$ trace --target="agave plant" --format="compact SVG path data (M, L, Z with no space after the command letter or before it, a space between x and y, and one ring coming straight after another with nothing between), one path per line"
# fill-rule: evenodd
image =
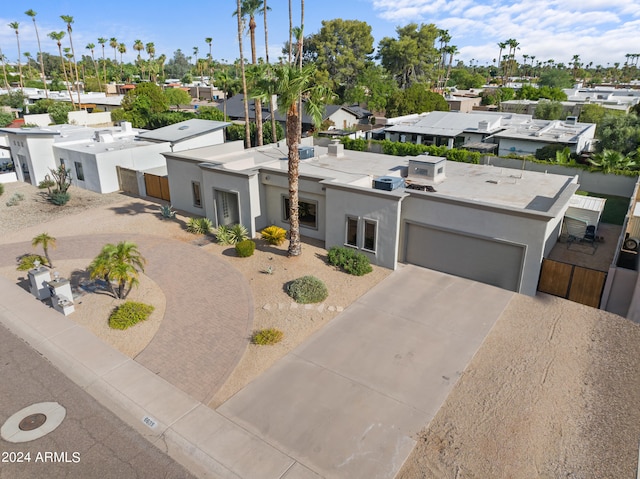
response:
M226 245L234 245L239 242L248 239L248 231L243 225L239 224L229 226L221 225L217 228L216 233L216 239L219 244Z
M175 218L176 212L174 211L173 210L171 205L163 205L160 207L160 211L163 218L171 219Z
M193 218L193 217L188 220L187 225L187 231L194 234L206 234L210 233L213 227L212 221L208 218Z

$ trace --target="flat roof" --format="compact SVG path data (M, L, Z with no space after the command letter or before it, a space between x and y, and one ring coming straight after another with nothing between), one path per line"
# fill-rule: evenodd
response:
M138 135L140 138L158 141L166 141L174 143L222 129L232 124L228 122L198 119L191 119L153 130L147 131Z
M550 174L491 166L446 161L444 181L436 183L423 180L419 182L434 186L435 193L425 193L517 209L546 212L554 206L560 195L576 179L572 176ZM300 161L299 171L301 176L317 177L334 183L368 188L372 188L373 180L382 176L406 177L410 160L424 160L424 157L404 157L346 150L343 156L330 156L327 148L315 146L315 154L313 158ZM280 146L272 145L216 155L216 146L184 152L170 156L198 159L216 169L238 171L277 171L287 174L287 147L281 141Z
M84 153L89 153L96 154L110 151L143 148L153 146L157 147L157 145L162 143L139 140L135 140L132 136L122 138L114 138L113 141L105 142L99 141L83 142L57 145L53 145L67 151L74 151ZM167 151L171 148L168 142L166 144Z

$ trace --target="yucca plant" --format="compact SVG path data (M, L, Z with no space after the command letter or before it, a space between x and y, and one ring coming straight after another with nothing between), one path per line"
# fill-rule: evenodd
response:
M285 241L286 235L286 230L277 226L273 225L266 228L261 231L261 235L262 239L266 241L270 244L279 246Z
M194 217L188 219L187 226L187 231L194 234L206 234L210 233L213 227L212 221L207 218L192 218Z

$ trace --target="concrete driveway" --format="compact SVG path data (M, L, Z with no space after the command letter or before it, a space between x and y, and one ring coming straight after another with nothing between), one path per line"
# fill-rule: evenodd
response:
M296 460L297 464L285 474L285 478L393 478L412 450L418 432L431 421L514 293L483 284L406 264L396 271L353 304L330 324L221 406L216 411Z

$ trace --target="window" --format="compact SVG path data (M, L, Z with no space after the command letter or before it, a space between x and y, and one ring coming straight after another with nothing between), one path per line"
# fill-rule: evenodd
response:
M370 220L364 219L364 240L363 249L374 252L376 251L376 244L377 222Z
M79 162L74 162L75 166L76 174L78 180L80 181L84 181L85 178L84 177L82 164Z
M305 200L299 200L298 204L299 208L299 217L300 225L305 227L317 229L317 202ZM283 198L284 213L283 216L285 221L289 221L289 210L290 206L288 196Z
M200 183L198 182L193 181L192 184L193 204L197 207L202 207L201 196Z
M237 193L220 190L214 190L214 198L217 216L218 225L231 225L240 223L239 200Z
M354 217L347 217L346 230L346 239L345 244L350 246L357 247L358 245L358 218Z

